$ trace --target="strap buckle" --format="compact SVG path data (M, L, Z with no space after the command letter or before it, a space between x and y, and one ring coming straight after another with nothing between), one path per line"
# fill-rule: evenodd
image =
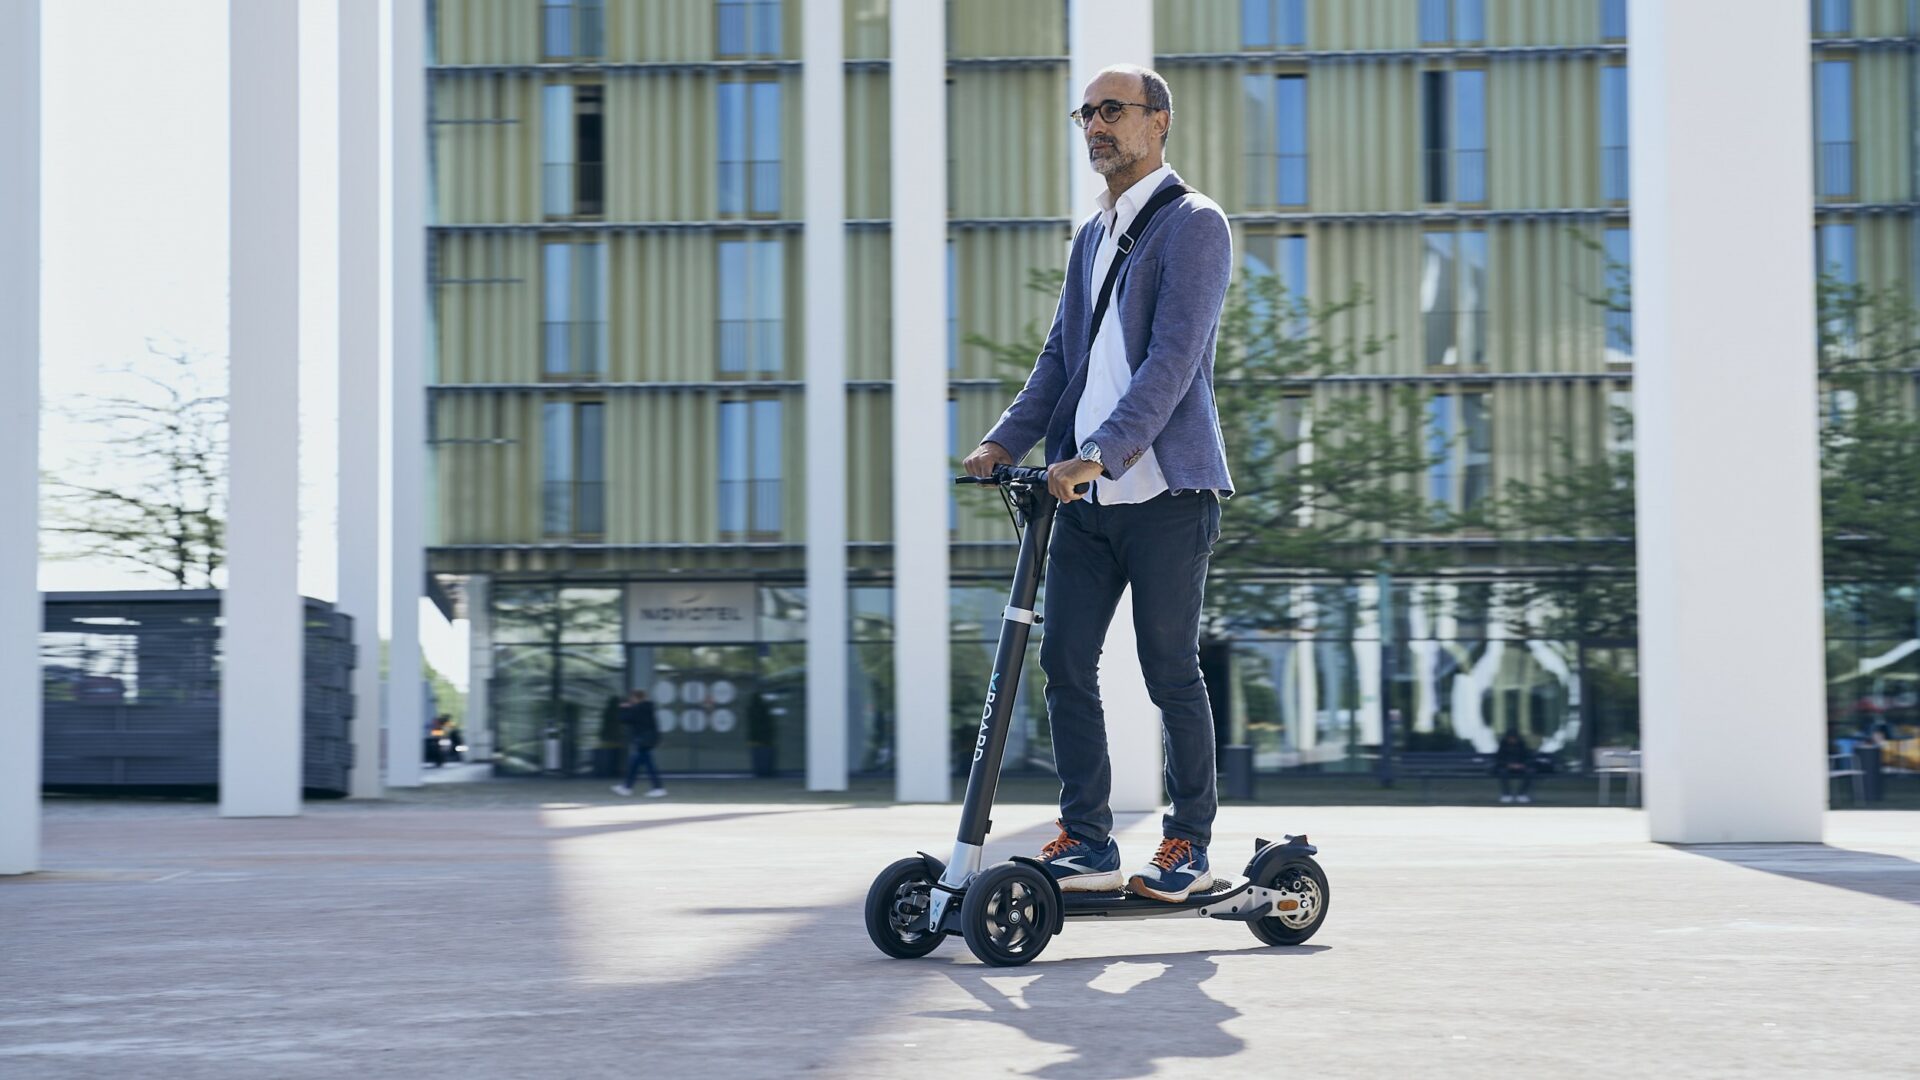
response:
M1135 239L1131 232L1123 232L1118 238L1116 242L1119 255L1124 256L1129 254L1135 243Z

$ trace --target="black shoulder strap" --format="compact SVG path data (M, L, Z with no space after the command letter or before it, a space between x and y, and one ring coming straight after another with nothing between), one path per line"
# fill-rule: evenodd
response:
M1092 317L1088 339L1089 351L1097 337L1116 281L1122 265L1152 217L1167 204L1191 192L1191 187L1177 183L1160 188L1140 210L1127 229L1117 240L1117 249L1099 293Z

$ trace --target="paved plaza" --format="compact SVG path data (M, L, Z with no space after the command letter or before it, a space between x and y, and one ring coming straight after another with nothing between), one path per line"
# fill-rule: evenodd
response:
M1647 843L1638 810L1559 807L1227 807L1218 825L1215 864L1238 870L1256 834L1308 831L1333 887L1328 921L1308 946L1268 950L1239 925L1209 921L1072 925L1028 968L987 969L956 938L924 961L887 960L865 939L859 905L872 874L897 856L949 846L955 807L717 801L718 784L702 798L617 802L598 785L438 785L379 804L312 803L298 820L220 820L209 804L49 801L45 874L0 881L0 1077L27 1078L991 1076L1912 1076L1920 1067L1920 1036L1910 1018L1920 946L1920 813L1833 813L1826 846L1675 848ZM989 856L1031 851L1051 835L1048 806L1002 805ZM1131 814L1119 838L1130 863L1150 852L1158 822Z

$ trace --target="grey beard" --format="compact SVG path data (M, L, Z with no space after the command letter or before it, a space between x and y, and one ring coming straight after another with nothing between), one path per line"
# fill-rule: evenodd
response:
M1096 172L1103 176L1108 176L1128 170L1140 161L1142 156L1138 154L1128 155L1120 151L1116 144L1111 154L1104 159L1092 157L1092 148L1089 148L1089 160Z

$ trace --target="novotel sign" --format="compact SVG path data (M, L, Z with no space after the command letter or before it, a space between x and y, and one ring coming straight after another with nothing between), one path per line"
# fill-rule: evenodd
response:
M673 582L630 583L627 588L627 640L639 643L753 642L757 635L757 590L752 582L685 583Z

